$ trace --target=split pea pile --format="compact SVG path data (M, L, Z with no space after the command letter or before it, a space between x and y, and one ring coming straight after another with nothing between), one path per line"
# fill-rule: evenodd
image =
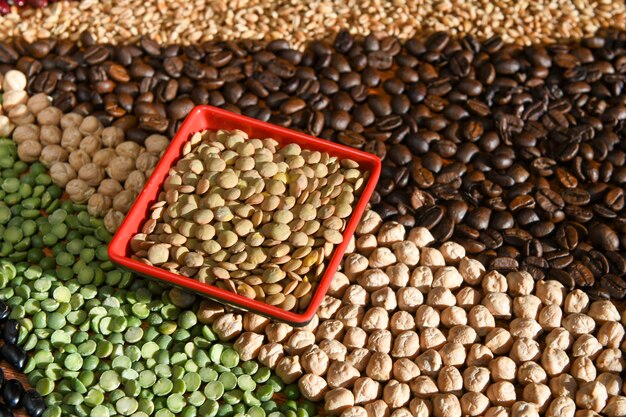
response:
M494 271L486 271L481 263L466 256L462 246L449 241L437 248L429 246L435 241L426 228L417 227L406 233L404 227L394 222L383 223L377 213L368 212L359 226L351 255L347 256L313 322L299 329L249 313L238 319L221 320L213 326L216 333L235 339L234 346L244 359L255 359L274 370L286 382L297 382L304 396L313 401L324 400L327 413L344 417L392 417L531 416L624 416L626 412L626 388L623 384L626 313L621 314L609 300L592 301L581 289L567 292L561 283L551 280L535 282L528 272L509 272L506 276Z
M12 139L18 144L18 153L21 160L27 162L39 161L49 168L51 177L55 184L64 188L72 201L82 204L86 202L90 215L104 218L106 229L112 233L117 230L169 143L168 137L156 134L147 137L143 146L126 139L124 131L116 126L104 127L96 117L70 113L65 114L59 109L51 105L53 99L42 93L30 97L23 91L4 98L3 108L9 111L9 118L14 128ZM19 73L24 80L19 84L27 85L24 75L16 71L12 71L7 74Z
M324 152L306 150L293 143L282 146L273 139L249 138L244 132L219 130L195 133L183 149L183 156L170 171L157 202L152 205L150 218L130 243L135 257L147 263L287 310L302 309L307 306L335 246L341 243L347 220L352 213L352 205L364 184L364 176L357 163L348 159L339 159Z

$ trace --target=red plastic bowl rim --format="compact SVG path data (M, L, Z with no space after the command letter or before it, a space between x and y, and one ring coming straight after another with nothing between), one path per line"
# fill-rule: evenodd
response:
M109 258L114 262L137 273L164 281L205 295L212 299L296 325L306 325L313 317L323 299L344 255L346 249L379 179L381 170L381 161L377 156L339 144L317 138L312 136L207 105L201 105L192 109L168 147L110 243L108 250ZM205 114L240 124L272 131L285 142L291 141L295 138L302 142L308 142L305 148L325 151L331 154L347 155L361 164L366 163L370 175L347 223L343 235L343 241L335 247L317 288L306 310L301 313L291 312L217 287L134 260L127 256L131 236L139 232L148 215L149 211L140 212L139 203L156 199L162 187L162 182L155 184L157 176L164 171L167 172L180 157L180 151L183 143L189 140L191 134L204 129L197 130L194 126L195 119ZM153 204L149 201L146 210Z

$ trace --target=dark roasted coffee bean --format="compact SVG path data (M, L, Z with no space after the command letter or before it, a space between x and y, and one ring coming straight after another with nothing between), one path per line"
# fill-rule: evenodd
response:
M611 273L622 276L626 274L626 259L623 255L618 252L614 251L606 251L605 255L609 263L610 271Z
M2 396L5 404L11 408L14 409L21 407L22 403L22 398L24 394L24 388L18 380L14 379L9 379L4 383L2 390Z
M519 269L519 264L515 259L508 257L497 257L489 262L488 268L497 270L506 271L514 271Z
M547 275L547 279L553 279L563 284L566 290L569 291L573 290L575 285L575 281L573 277L566 271L562 269L549 269Z
M479 240L484 243L487 248L492 249L497 249L501 247L504 241L502 235L495 230L491 229L486 230L482 231L481 230Z
M449 240L452 236L454 232L454 222L450 216L444 215L442 219L438 223L438 224L430 229L431 233L435 239L439 242L445 242Z
M622 278L616 275L612 274L607 274L600 279L600 287L605 289L609 292L610 297L619 300L623 300L626 296L626 281Z
M619 246L619 239L615 231L605 224L601 223L597 223L590 226L589 235L591 241L594 245L603 250L608 251L614 251L618 250Z
M592 286L595 282L594 274L584 265L580 262L576 261L569 266L567 270L575 282L576 285L580 287L587 287Z

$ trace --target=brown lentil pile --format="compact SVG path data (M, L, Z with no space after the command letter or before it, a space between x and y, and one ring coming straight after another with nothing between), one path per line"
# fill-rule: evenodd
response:
M70 199L77 203L86 203L90 214L104 218L107 231L115 232L149 177L169 142L167 137L156 134L147 137L143 146L125 139L125 133L121 128L114 126L104 127L96 117L70 113L65 114L59 109L53 106L51 98L42 93L29 97L22 89L20 93L5 93L3 106L16 126L12 137L18 145L19 158L26 162L40 161L50 169L50 176L55 184L64 188ZM27 79L22 75L24 87Z
M553 280L535 282L529 273L517 270L504 275L495 270L487 271L481 263L465 256L464 248L452 241L433 248L434 239L427 229L419 227L407 231L396 222L384 222L375 212L369 211L357 230L356 237L314 321L303 328L296 328L249 313L242 316L229 314L206 303L199 312L201 321L210 322L223 340L235 340L234 346L244 360L255 359L274 370L287 384L297 381L304 396L315 401L324 401L327 413L346 417L421 416L453 417L470 416L592 416L596 415L621 416L626 412L626 391L623 384L626 312L621 314L613 303L607 300L592 301L582 290L566 291L562 284Z
M339 159L324 152L307 150L294 143L281 145L273 139L250 138L243 131L206 131L193 134L183 148L183 157L172 167L156 202L151 207L151 216L131 241L134 257L150 265L154 265L286 310L303 309L308 305L335 247L343 241L343 235L356 195L364 188L364 176L357 163L349 159Z
M625 27L625 2L606 0L597 1L581 0L505 0L494 2L488 0L400 1L367 0L363 1L345 0L337 2L329 0L302 1L220 0L216 1L170 2L159 0L131 0L120 3L112 0L84 0L78 6L72 1L61 1L44 10L28 10L20 14L10 13L0 23L0 32L4 37L23 36L30 41L40 38L58 37L78 40L82 31L92 30L98 43L131 43L144 34L160 43L192 44L217 39L286 39L298 47L313 39L328 38L339 30L346 29L362 35L381 30L406 40L418 34L444 30L454 35L470 34L486 38L499 34L505 41L526 45L566 38L578 38L592 34L602 27Z

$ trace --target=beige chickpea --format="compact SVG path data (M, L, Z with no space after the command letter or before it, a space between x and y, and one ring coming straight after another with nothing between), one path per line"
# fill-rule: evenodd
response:
M563 308L565 313L585 313L588 309L590 300L588 295L583 291L579 289L574 289L573 291L569 292L565 298Z
M53 125L44 125L40 127L40 138L39 136L40 142L44 145L60 145L62 138L62 133L61 129L57 126Z
M319 325L320 319L319 321L319 317L316 313L309 322L304 326L300 327L300 330L304 330L306 331L313 332L313 334Z
M95 188L91 187L81 179L76 178L69 181L66 185L66 191L68 195L71 200L77 203L84 203L88 201L91 196L95 193Z
M151 153L159 154L167 149L169 145L169 139L165 136L157 134L154 134L147 137L145 141L145 146L148 152L153 152ZM123 130L122 133L123 136ZM104 131L103 134L104 137Z
M420 265L429 267L434 268L441 267L445 266L445 261L440 251L434 248L429 247L425 247L421 249L420 261Z
M364 310L363 306L357 305L343 305L337 312L335 317L339 320L347 327L356 327L360 325L364 316Z
M106 168L109 164L110 160L117 156L114 150L109 148L104 148L95 152L92 159L93 163L102 168Z
M420 348L424 350L433 349L439 349L447 342L445 335L437 328L429 327L423 329L420 334Z
M336 298L342 298L346 290L350 284L350 282L347 276L341 272L337 271L334 275L330 285L327 292L330 295Z
M444 366L439 373L437 377L437 384L439 392L446 393L452 393L460 396L461 391L463 387L463 379L460 372L456 367L452 366Z
M365 348L356 348L349 353L346 358L346 362L350 364L357 369L360 373L364 373L371 357L372 352Z
M550 376L556 376L564 372L568 369L570 364L569 355L565 351L558 349L550 348L546 348L543 352L541 358L541 363L546 372Z
M269 342L281 343L287 340L289 336L293 333L293 327L287 324L278 322L273 322L268 325L265 329L265 333L267 337Z
M428 229L424 227L415 227L409 231L409 235L408 235L407 239L416 245L420 249L424 248L434 242L435 240L434 238Z
M377 248L377 243L376 238L373 234L369 234L358 237L356 241L356 247L359 253L363 255L368 256ZM368 263L369 265L369 260Z
M396 336L393 343L393 347L391 351L391 356L395 358L413 358L419 353L420 342L418 334L415 331L409 330L403 332Z
M46 108L50 106L52 99L43 93L39 93L29 97L27 103L27 107L33 114L37 115L41 111Z
M511 382L515 380L516 373L517 369L515 362L510 358L505 356L501 356L493 359L489 362L488 368L494 381L506 381Z
M508 353L513 344L513 340L510 332L503 328L495 328L486 335L484 345L494 354L498 355L502 355Z
M575 412L575 417L598 417L601 415L591 410L579 410Z
M379 245L384 246L390 246L394 243L401 242L405 240L405 227L397 222L391 221L382 224L377 234L377 238Z
M50 106L43 109L37 114L37 121L39 125L50 125L59 126L63 114L61 110L55 107Z
M63 115L61 118L60 122L60 126L63 130L67 129L71 127L79 127L83 120L83 116L77 113L68 113Z
M518 367L517 372L517 380L520 384L525 385L533 383L543 383L547 382L547 375L544 369L538 364L534 361L528 361L523 363Z
M442 310L448 307L455 305L456 299L454 295L451 290L445 287L434 287L428 292L426 302L430 306L431 306L439 310Z
M403 241L401 242L397 242L392 244L392 249L398 261L407 266L411 267L415 266L419 263L420 255L420 251L414 243L410 241Z
M89 199L87 203L88 212L93 216L101 218L105 216L107 212L111 209L112 205L112 199L99 193L94 193ZM58 182L53 180L56 184ZM53 167L57 165L56 163Z
M572 399L564 396L560 396L553 399L548 408L545 415L548 417L574 417L576 409L576 405Z
M549 384L550 389L553 397L568 397L574 400L576 392L578 388L578 385L574 377L568 374L562 374L550 379Z
M465 257L460 260L458 269L464 280L468 285L479 285L485 273L485 268L483 264L475 259Z
M439 248L439 250L443 256L447 264L451 264L456 265L465 257L466 253L465 248L461 245L455 242L449 241L442 244Z
M409 404L410 398L410 389L408 384L404 383L394 380L390 380L383 389L383 400L391 407L389 408L395 409Z
M78 177L83 180L89 185L94 187L99 186L104 178L104 169L93 163L89 163L82 166L78 171ZM134 200L134 192L131 201L131 205ZM129 210L120 210L116 208L119 211L126 212ZM119 196L115 196L114 201ZM126 203L125 206L129 206Z
M115 180L108 178L103 180L98 188L98 193L106 196L112 198L123 190L123 188L120 183Z
M382 400L377 400L370 403L364 405L365 410L366 409L368 417L390 417L390 411L388 405Z
M433 417L462 417L462 412L460 402L456 396L452 394L439 394L432 397Z
M423 398L427 399L431 397L439 392L435 381L431 376L422 375L417 377L409 384L411 392L418 398Z
M516 400L516 393L515 388L513 384L507 381L499 381L490 385L487 389L486 394L492 404L496 405L500 405L510 407Z
M452 306L447 308L442 311L440 316L441 322L444 326L448 328L452 327L456 325L466 325L468 322L467 314L465 310L456 306Z
M37 141L39 140L40 130L40 126L33 124L25 124L27 125L17 126L13 131L12 138L18 145L28 140L32 140Z
M155 168L159 161L159 157L157 155L147 152L140 153L135 162L135 167L145 173ZM114 152L114 150L110 148L105 148L110 150Z
M250 332L244 332L238 337L236 342L233 344L233 348L239 353L241 360L245 361L249 360L253 360L257 357L261 347L262 347L264 339L263 335L258 334Z
M79 171L81 167L91 162L91 157L83 150L79 149L79 150L74 151L69 154L68 160L73 169L77 172Z
M68 159L68 152L60 146L52 144L53 145L46 145L42 150L39 159L45 166L49 167L58 162L66 162Z
M92 116L88 116L84 118L79 126L79 129L83 135L87 136L88 135L98 135L103 131L103 127L100 121L96 117Z
M395 310L398 305L395 292L391 288L387 287L388 288L382 288L373 292L371 295L370 300L371 304L375 307L380 307L387 311L391 311Z
M611 348L618 348L624 339L625 335L624 327L621 323L617 322L605 322L600 328L597 333L597 338L599 343L603 346Z
M508 288L508 293L515 297L520 296L530 295L534 288L534 279L528 272L524 271L514 271L510 272L506 275L506 279Z
M501 406L494 406L496 407L492 407L488 408L484 415L486 416L484 417L510 417L510 408Z
M88 155L92 156L100 149L102 145L100 139L95 136L86 136L80 141L79 149L85 151ZM134 167L134 160L133 162L133 169Z
M77 174L70 164L66 162L58 162L53 164L50 168L50 175L52 179L53 183L61 187L65 187L70 180L77 178ZM105 214L103 212L102 216L98 216L101 217Z
M278 361L276 365L275 371L277 376L281 378L284 383L289 384L296 382L303 373L299 360L298 356L285 356Z
M476 332L480 337L484 336L488 333L495 328L495 319L489 310L485 306L481 305L476 305L472 307L467 315L467 322ZM461 307L450 307L458 309ZM443 312L442 314L442 320L443 318Z
M329 365L329 359L326 353L317 346L313 345L308 347L306 351L302 355L300 359L301 365L305 372L318 375L324 375L328 369Z
M468 392L462 395L460 400L460 404L463 415L474 417L483 415L489 407L489 399L483 394L479 392Z
M609 417L622 417L626 416L626 397L622 396L614 396L609 399L605 408L603 411L603 414Z
M307 349L315 343L315 335L311 332L303 330L296 330L290 337L287 342L285 346L285 351L290 355L299 356L303 354Z
M518 318L523 318L538 319L539 313L543 306L541 300L537 296L530 294L531 295L526 295L515 297L513 301L513 311L514 315Z
M393 363L391 358L388 354L380 352L374 352L371 357L366 368L366 375L374 380L382 382L387 381L391 378Z
M440 316L438 312L433 307L426 305L422 305L417 308L415 315L415 321L417 328L421 329L431 327L438 327L440 323Z
M541 355L541 349L539 344L537 341L527 337L519 337L514 341L509 353L510 357L514 362L519 363L537 360Z
M568 350L573 343L574 339L570 332L563 328L556 328L546 335L545 342L546 346L549 347L562 350Z
M380 397L382 392L382 388L380 383L368 377L360 377L354 381L353 392L354 396L355 404L365 404L373 401Z
M430 417L432 413L432 405L430 401L425 399L417 398L410 400L409 409L413 417Z
M624 371L624 361L622 351L619 349L609 348L602 351L596 360L596 365L597 369L601 372L614 372L618 373Z
M393 339L391 332L387 330L383 329L379 329L374 331L369 335L366 346L368 350L375 352L390 353Z
M438 351L441 357L442 363L447 366L462 366L466 359L466 350L464 346L460 343L452 342L448 342Z
M393 362L392 370L392 374L393 378L401 382L409 382L421 374L419 368L416 363L412 361L408 358L401 358Z
M357 306L363 306L369 303L369 293L361 286L357 284L353 284L348 287L345 291L343 295L342 301L345 303Z
M197 313L199 321L204 324L213 324L217 318L222 316L224 313L224 308L223 306L208 300L201 300Z
M413 417L409 409L405 406L406 407L401 407L396 409L391 413L390 417Z
M14 126L18 126L35 123L35 117L28 109L25 104L18 104L11 109L8 113L8 119L6 116L0 117L1 124L3 136L9 136Z
M133 170L135 171L130 172L124 184L126 190L130 190L136 193L140 193L144 186L146 182L146 178L144 172L137 170Z
M433 275L432 271L429 267L421 266L413 269L410 277L409 284L412 287L416 288L420 291L424 293L430 290L433 282Z
M512 308L512 302L510 298L507 294L503 293L488 293L483 296L482 303L496 319L507 319L511 318Z
M17 146L17 152L19 159L25 162L31 163L39 160L41 154L43 149L42 145L38 141L34 140L26 140Z
M620 318L620 314L616 307L614 303L608 300L598 300L591 303L589 310L587 313L587 315L599 323L610 322L619 322Z
M463 287L457 291L456 296L456 305L467 310L471 309L474 306L480 304L482 297L482 293L477 289L470 287Z
M463 278L456 268L452 266L445 266L438 269L435 273L433 277L432 287L444 287L449 289L454 290L459 288L463 282Z
M544 305L555 304L561 306L565 297L565 290L564 286L560 282L553 280L546 280L544 281L538 281L536 285L536 294L541 300Z
M298 381L298 386L303 396L307 399L311 401L321 401L328 390L328 387L325 379L315 374L310 373L302 376Z
M319 318L324 320L333 317L333 316L341 306L341 300L335 298L329 295L326 295L323 300L318 309L317 314Z
M540 412L544 412L549 405L552 397L552 394L549 387L542 383L530 383L524 387L523 394L523 399L528 402L536 404Z
M319 325L315 332L315 341L319 342L324 339L341 339L344 334L344 325L340 320L330 319L331 320L326 320Z
M593 319L589 316L585 314L581 313L570 313L563 319L562 324L565 329L569 331L572 335L577 336L592 333L595 328L595 323Z
M395 336L404 331L409 330L414 330L416 327L415 321L413 317L409 312L405 311L397 311L391 316L390 321L390 329L393 336Z
M468 350L466 360L466 366L488 366L488 364L494 357L493 353L487 346L480 344L473 344Z
M454 343L459 343L465 346L472 344L478 340L478 336L475 330L471 326L463 325L456 325L449 329L448 334L447 341Z
M436 376L439 371L443 365L443 361L439 352L433 349L429 349L424 352L418 356L415 360L415 362L420 370L420 373L429 376Z
M536 320L532 319L521 318L517 318L512 320L509 327L510 334L514 337L524 337L532 339L536 339L543 331L540 325Z
M597 375L597 372L592 360L584 355L573 360L569 373L579 382L587 382L595 380Z
M118 156L112 159L111 159L106 169L106 171L110 178L114 179L121 182L125 181L130 173L135 169L135 162L132 158L125 156ZM84 141L84 139L81 143L81 147Z
M590 381L582 384L576 394L576 405L582 408L599 412L605 407L608 399L608 394L604 385L596 381Z
M393 253L389 248L383 247L378 247L372 251L368 258L368 264L370 268L384 268L397 262L397 259Z
M341 413L341 417L368 417L367 411L365 408L357 406L353 406L345 410Z
M596 381L604 385L606 389L608 395L611 396L619 395L621 391L623 386L623 382L619 375L612 373L608 372L604 372L597 376Z
M553 304L543 307L540 311L537 320L539 324L544 331L548 331L561 326L562 319L563 313L561 307Z
M582 356L586 356L594 360L602 350L602 346L598 340L594 336L590 334L584 334L576 338L572 346L572 356L577 357Z
M381 307L372 307L366 311L361 324L361 328L367 332L371 332L375 330L388 329L389 327L389 316L385 310Z
M348 352L346 347L337 340L333 340L325 339L319 343L319 347L324 351L330 360L341 361L345 361Z
M490 377L490 371L486 367L470 366L463 371L463 385L465 389L471 392L484 392L487 388L489 383Z
M389 284L389 278L383 270L379 269L371 269L363 272L357 279L357 283L363 287L366 290L371 292L379 289L387 287Z
M490 271L484 275L481 284L484 293L506 293L508 289L508 285L505 276L496 271Z
M402 263L397 264L388 266L385 270L385 272L389 278L389 286L395 290L407 287L410 277L410 272L409 268L406 264Z
M350 350L358 348L363 348L367 340L367 333L363 329L356 327L351 327L346 330L342 341L345 346Z
M260 333L264 333L266 326L270 323L269 319L263 316L248 312L243 315L243 327L245 331L249 332Z
M325 378L330 388L336 388L340 387L349 388L353 386L355 380L360 377L359 371L351 365L345 362L336 361L332 361L329 367Z
M335 388L325 393L324 397L325 409L329 414L338 414L354 405L354 396L352 392L345 388Z
M417 288L411 287L405 287L397 290L396 295L396 299L399 310L405 311L411 313L415 312L424 302L424 297L422 293Z
M242 331L243 326L242 323L242 318L240 314L235 314L227 313L217 318L213 323L213 330L217 335L219 339L223 341L227 341L232 339L238 336Z
M115 150L118 156L126 156L136 160L140 153L145 152L145 149L135 142L131 141L125 141L115 146Z
M522 401L517 401L512 405L511 410L511 417L539 417L539 412L538 408L536 404Z

